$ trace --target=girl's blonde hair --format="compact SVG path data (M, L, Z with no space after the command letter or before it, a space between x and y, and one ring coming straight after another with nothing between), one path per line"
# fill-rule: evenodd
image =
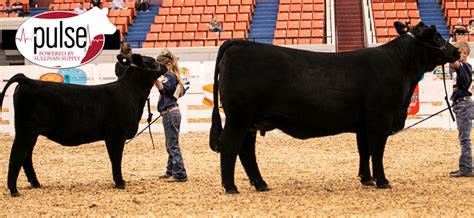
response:
M171 64L171 69L168 69L172 72L177 76L179 84L183 85L181 79L178 65L177 58L172 52L167 49L165 49L161 51L161 53L157 56L156 60L158 63L165 64Z
M469 53L470 55L470 47L468 43L464 41L456 41L454 44L455 48L456 46L460 51L462 50L466 50L468 55Z

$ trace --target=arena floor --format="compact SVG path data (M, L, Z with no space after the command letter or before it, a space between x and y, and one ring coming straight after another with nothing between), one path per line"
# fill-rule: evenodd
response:
M63 147L44 138L39 139L33 156L35 168L42 185L42 189L31 189L22 171L18 180L18 187L22 197L11 198L6 186L6 179L10 149L13 137L0 135L0 191L0 216L30 216L35 215L58 216L96 215L103 216L136 215L170 216L185 215L197 216L208 215L215 216L282 215L286 216L305 215L360 215L383 216L474 216L474 178L448 178L448 172L457 168L459 149L456 136L458 132L432 129L413 129L389 138L384 158L385 172L393 187L389 190L361 187L357 175L359 161L354 133L306 140L297 140L280 133L269 133L264 137L257 137L257 159L264 178L272 190L268 192L258 193L251 187L239 161L236 170L236 184L240 190L240 195L225 195L220 184L219 155L208 149L208 133L190 133L181 135L181 145L189 178L187 183L165 183L157 178L163 174L167 157L161 134L153 134L157 146L153 149L148 134L143 134L126 147L122 166L124 178L127 182L127 188L123 190L114 189L110 163L103 141L72 148Z

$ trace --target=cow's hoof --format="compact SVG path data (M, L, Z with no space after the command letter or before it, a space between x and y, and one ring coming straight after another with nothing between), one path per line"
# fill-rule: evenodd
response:
M31 186L34 188L41 188L41 186L39 182L31 182Z
M375 186L376 184L374 180L370 179L368 180L361 180L361 184L365 186Z
M21 194L17 191L15 192L11 192L11 196L14 197L19 197L20 195Z
M388 183L384 183L386 184L377 184L377 188L382 189L391 189L391 185Z
M226 194L231 194L231 195L235 194L239 194L239 191L236 189L232 189L230 190L226 190Z
M125 189L125 184L116 184L115 188L116 187L118 189Z
M253 184L258 192L263 192L268 191L270 190L267 185L264 181L260 181L253 183Z
M239 194L239 193L236 186L234 185L230 186L232 187L226 187L224 186L226 194Z

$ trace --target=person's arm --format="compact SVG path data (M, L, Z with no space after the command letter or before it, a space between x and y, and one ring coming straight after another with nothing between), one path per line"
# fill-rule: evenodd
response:
M154 85L155 83L155 85L158 89L160 92L164 89L163 85L160 80L155 80Z
M459 89L464 90L469 90L470 88L470 83L472 75L471 73L472 69L472 68L469 64L458 61L456 61L454 66L458 73L457 78L456 84ZM455 67L456 65L457 67L457 68Z

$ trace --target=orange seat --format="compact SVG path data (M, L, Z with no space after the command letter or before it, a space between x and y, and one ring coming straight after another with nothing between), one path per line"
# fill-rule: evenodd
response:
M288 22L286 21L277 21L276 25L276 29L278 30L282 30L280 29L286 30L288 26Z
M192 42L192 46L195 47L204 47L204 41L202 40L193 40Z
M313 11L318 12L323 12L325 11L325 7L324 4L314 4L313 7Z
M196 32L195 37L195 39L206 39L207 37L207 32L203 31L198 31L200 32Z
M209 24L207 23L199 23L197 29L199 31L208 31L209 29Z
M173 0L173 7L179 7L184 6L184 0Z
M285 39L281 38L282 39L273 39L273 44L276 45L285 45Z
M313 14L313 20L324 20L324 12L316 12L314 13Z
M376 28L379 27L386 27L387 25L387 21L384 19L375 19L374 23Z
M300 28L304 29L305 28L311 28L312 26L312 21L306 20L308 21L301 21L300 24Z
M275 30L274 35L275 38L285 38L286 36L287 31L285 30Z
M155 16L154 23L158 23L157 24L159 23L163 24L161 23L165 23L166 17L167 16L158 15L160 16Z
M215 14L215 6L211 6L207 5L204 9L204 14Z
M185 40L191 40L195 39L195 33L193 32L184 32L182 36L182 39Z
M237 17L236 14L226 14L225 17L225 22L233 22L237 21Z
M215 13L218 14L226 14L227 12L227 5L223 5L225 6L217 6Z
M186 24L182 23L178 24L175 24L174 29L175 32L184 32L186 28Z
M166 48L167 47L178 47L178 44L179 40L174 41L172 40L173 41L168 41L167 44Z
M324 26L324 21L322 20L313 20L312 23L312 27L313 29L317 28L321 28L321 30Z
M167 42L165 41L158 41L160 42L155 42L155 48L163 48L167 47Z
M216 46L216 40L208 40L204 41L204 46L207 46L205 47L210 46Z
M290 13L289 16L289 20L300 20L301 14L302 13L297 12L295 13Z
M154 48L155 47L155 43L153 42L143 42L142 44L142 48Z
M218 0L218 5L222 5L226 6L230 4L230 0Z
M235 26L235 30L243 30L247 31L249 27L248 24L248 22L236 22Z
M162 32L173 32L174 28L174 25L176 24L164 24L162 27Z
M280 4L279 7L278 12L289 12L290 10L290 6L288 5L284 5Z
M189 20L190 23L199 23L201 19L201 15L190 15Z
M305 12L312 12L313 10L313 4L304 4L302 7L302 11Z
M150 28L150 32L161 32L162 30L162 24L152 24Z
M128 21L127 17L116 17L116 24L127 25L128 25Z
M181 8L179 7L172 7L171 9L170 7L169 14L172 15L180 15L181 13Z
M159 7L159 15L168 15L170 12L170 8L165 7L161 7L160 9Z
M223 30L226 31L230 31L228 30L233 31L235 28L235 23L233 22L227 22L223 23Z
M194 8L190 7L183 7L181 10L181 14L184 15L191 15L192 13L192 9Z
M195 6L194 8L193 6L192 13L192 14L199 15L203 14L204 12L204 7L202 6Z
M196 23L190 23L186 24L186 26L185 31L189 32L193 32L198 30L198 24Z
M170 39L173 40L181 40L183 36L183 33L181 32L172 32L170 36Z
M250 5L243 5L239 7L239 13L245 13L250 14L252 13L252 9Z
M239 13L239 6L231 6L233 5L227 7L227 13L235 13L235 14Z
M206 4L206 0L196 0L194 5L197 6L205 6Z
M311 37L311 29L300 29L299 34L299 36L300 38L305 37Z
M188 23L189 21L190 16L188 15L179 15L178 18L177 22L180 23Z
M246 31L241 31L237 30L233 32L233 38L236 39L245 39L247 38Z
M147 41L153 41L158 39L158 33L147 33L146 38Z
M207 0L206 3L206 5L214 6L218 5L218 0Z
M213 16L214 15L208 14L203 14L201 17L201 22L204 23L208 23L212 20Z
M208 32L207 35L207 39L218 39L220 34L220 32Z
M108 15L108 17L116 17L120 15L120 11L118 10L109 10Z
M191 47L192 46L192 42L190 41L180 41L178 44L179 47Z
M59 10L63 10L68 11L70 6L70 4L68 3L63 3L59 5Z
M162 7L172 7L173 1L174 0L162 0Z
M177 21L178 16L174 15L169 15L167 16L166 17L166 23L176 23Z
M299 29L300 23L299 21L289 21L288 24L288 29Z
M299 4L291 4L290 7L290 11L293 12L301 12L301 5Z
M220 32L220 34L219 38L222 39L232 39L232 31L222 31L224 32Z
M158 39L161 40L168 40L170 39L170 35L172 35L168 32L169 33L160 32L162 33L158 33Z

